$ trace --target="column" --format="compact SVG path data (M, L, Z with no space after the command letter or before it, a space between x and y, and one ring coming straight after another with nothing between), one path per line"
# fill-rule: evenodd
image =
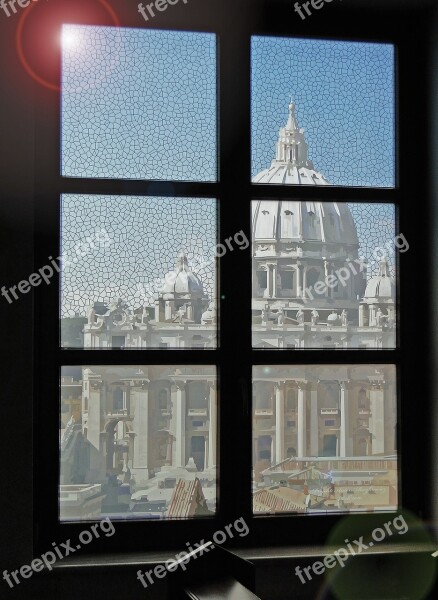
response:
M216 382L209 382L209 426L208 449L208 468L216 467L217 463L217 401Z
M330 281L334 280L333 279L335 268L334 269L335 265L332 263L330 263L329 266L329 273ZM334 298L334 289L333 289L329 286L327 286L327 297L330 298Z
M297 456L301 458L306 456L306 448L307 444L306 435L306 402L305 398L306 388L306 384L303 382L298 382L298 420L297 424L298 436L297 434L298 440Z
M149 476L149 383L145 382L134 389L132 393L133 412L133 433L135 434L132 467L132 471L138 483L142 481L148 480Z
M327 260L324 260L324 273L325 281L327 282L329 275L330 275L329 264ZM328 298L331 290L329 286L326 286L326 290L325 295Z
M160 320L160 302L159 300L155 300L154 305L155 306L154 311L155 312L154 316L154 320L158 323Z
M277 266L275 263L272 268L272 279L273 285L272 283L273 288L272 293L272 297L277 297Z
M175 467L185 467L187 462L186 459L186 382L179 381L175 383L176 390L175 393L175 401L173 404L173 411L175 411L175 460Z
M170 320L172 317L172 302L167 300L165 302L165 317L164 315L165 320Z
M297 292L297 298L301 298L303 295L302 276L302 271L303 267L299 262L297 265Z
M342 457L348 456L352 456L352 441L350 433L349 412L348 381L340 381L340 410L341 414L340 416L341 420L340 433L340 446L339 450Z
M383 386L375 384L370 391L370 406L371 414L369 430L372 435L372 455L385 453L385 421L384 423L385 412Z
M89 443L98 451L101 449L101 445L100 438L103 425L101 416L103 412L104 402L102 402L104 394L103 383L100 381L95 381L89 380L89 390L88 413L88 425L87 438Z
M303 268L303 273L302 292L302 297L305 298L306 298L307 279L307 269L305 268Z
M275 384L275 449L276 463L279 463L285 459L284 453L285 423L285 382L279 382Z
M318 399L317 384L312 384L310 391L310 456L319 456L319 422L318 403Z
M272 435L271 440L271 466L274 466L276 463L277 465L276 456L276 450L275 437L276 436Z
M192 320L194 320L194 311L192 303L187 306L187 311L186 315L187 319Z
M169 434L168 441L167 440L166 459L166 466L171 466L172 464L172 452L173 442L173 438L171 434Z
M268 263L267 266L267 285L268 297L271 298L273 297L275 292L274 269L274 264L272 263Z
M266 276L266 289L263 296L268 298L271 297L271 274L272 276L271 270L270 263L266 264L266 271L267 275Z

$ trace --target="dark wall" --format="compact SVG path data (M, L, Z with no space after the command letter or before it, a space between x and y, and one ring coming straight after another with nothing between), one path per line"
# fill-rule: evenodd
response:
M1 437L0 540L0 574L6 568L9 572L31 562L33 537L32 491L34 473L32 463L32 297L29 293L10 305L0 295L0 313L3 332L1 354ZM32 234L34 187L34 97L38 96L40 102L44 96L22 67L16 51L16 32L19 14L7 18L0 10L0 284L9 287L28 277L34 271ZM166 598L165 583L145 592L136 579L136 567L120 567L59 569L52 573L35 575L12 590L0 578L0 597L72 599L98 597L115 598ZM429 32L415 11L420 4L403 2L412 6L412 28L420 27L418 35L430 40L431 58L429 69L431 82L430 107L430 141L433 152L429 178L431 200L438 198L438 72L438 16L430 20ZM298 586L292 573L292 562L259 563L257 570L257 582L260 595L265 600L293 598L315 598L317 584L305 588ZM435 209L429 232L434 244L431 276L435 294L438 299L438 279L435 266L438 262L438 209ZM434 501L435 522L438 518L438 470L434 459L433 481L425 486ZM430 423L435 443L434 457L438 455L438 437L436 427L438 412L437 408ZM433 318L434 338L438 346L438 317ZM423 170L420 164L412 176L422 176ZM433 398L437 396L438 382L435 378ZM394 18L399 5L389 2L394 8ZM418 56L418 62L426 61L427 56ZM413 111L422 111L422 106L416 106ZM129 0L133 4L133 13L137 2ZM44 435L43 427L37 435Z

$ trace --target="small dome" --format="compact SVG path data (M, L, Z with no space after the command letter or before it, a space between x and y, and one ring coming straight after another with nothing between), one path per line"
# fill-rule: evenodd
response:
M193 297L202 297L204 294L202 282L199 279L191 270L188 263L187 257L184 252L180 252L176 263L175 270L169 272L165 277L165 284L160 291L163 295L163 297L169 296L174 297L175 294Z
M378 301L394 301L395 297L395 282L393 278L388 275L388 263L386 259L381 259L379 271L379 275L372 277L367 284L364 296L366 300L374 299Z

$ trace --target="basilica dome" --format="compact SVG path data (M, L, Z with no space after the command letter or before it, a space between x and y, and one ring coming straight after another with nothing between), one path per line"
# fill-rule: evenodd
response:
M253 203L253 238L255 242L295 241L299 242L312 241L327 243L334 243L358 246L358 240L356 228L350 210L345 203L330 202L271 200L262 200Z

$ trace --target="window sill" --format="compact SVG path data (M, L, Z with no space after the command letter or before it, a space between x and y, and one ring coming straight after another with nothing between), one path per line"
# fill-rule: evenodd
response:
M54 569L71 568L124 567L163 564L181 551L180 549L156 552L118 554L110 555L92 555L65 559L54 564ZM229 549L236 556L254 563L261 563L267 561L289 560L307 558L318 558L333 554L340 547L320 546L286 546L280 547ZM434 544L414 543L386 544L380 543L354 556L367 556L379 554L432 553L438 549Z

